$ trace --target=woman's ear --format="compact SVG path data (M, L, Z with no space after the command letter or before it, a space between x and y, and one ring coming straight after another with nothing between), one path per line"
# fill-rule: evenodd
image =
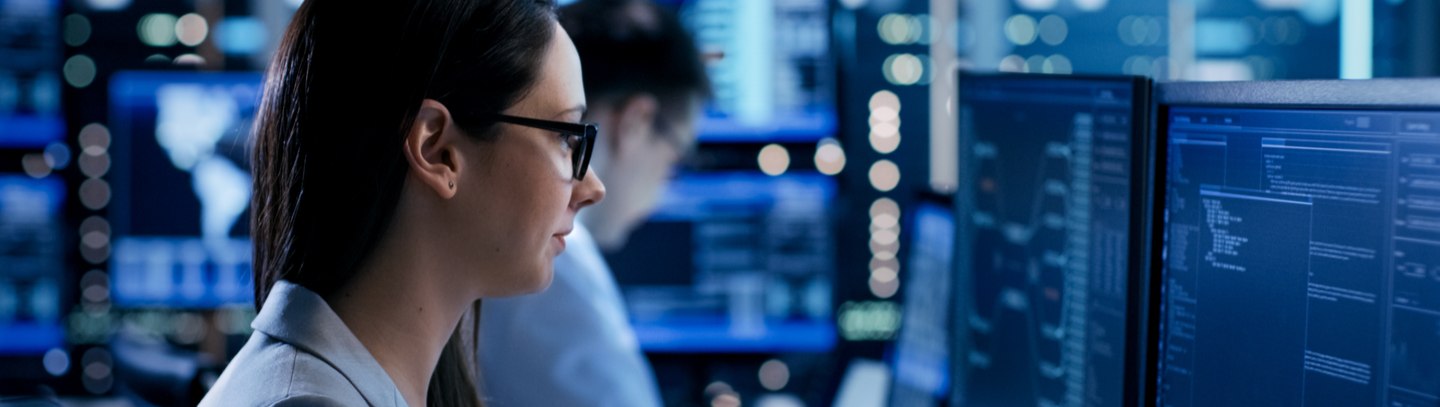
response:
M403 151L409 165L409 173L423 185L435 191L442 198L448 199L454 196L460 171L460 161L456 144L462 136L446 106L432 99L424 99L414 122L403 143Z

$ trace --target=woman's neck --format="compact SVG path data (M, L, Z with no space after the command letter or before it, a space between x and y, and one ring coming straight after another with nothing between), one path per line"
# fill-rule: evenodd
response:
M445 345L473 299L468 299L461 293L447 286L425 259L430 256L416 256L412 251L402 250L378 250L366 266L359 270L349 282L325 298L329 305L377 361L396 385L409 406L425 407L429 382Z

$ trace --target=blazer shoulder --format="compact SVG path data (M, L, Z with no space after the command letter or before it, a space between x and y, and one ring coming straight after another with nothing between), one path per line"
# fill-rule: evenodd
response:
M349 380L340 372L319 358L293 346L270 338L262 333L256 332L233 360L201 402L201 406L297 406L364 405L368 404Z

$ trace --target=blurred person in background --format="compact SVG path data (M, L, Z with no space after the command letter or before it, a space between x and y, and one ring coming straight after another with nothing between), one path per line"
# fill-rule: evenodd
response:
M252 222L257 316L252 325L255 331L200 404L206 406L334 405L339 406L479 406L474 353L480 300L537 292L551 283L554 258L563 251L578 210L603 199L605 189L595 174L586 175L596 127L580 124L586 101L577 51L557 21L551 0L410 0L357 4L336 0L306 0L297 12L270 69L256 125Z
M677 165L695 145L694 120L710 90L700 53L673 13L647 0L583 0L560 9L560 21L576 45L583 65L589 109L585 119L605 128L605 142L596 146L592 167L606 179L607 199L582 212L568 249L556 259L554 284L544 293L485 302L479 352L483 370L496 373L483 376L486 398L496 406L599 406L650 407L662 405L654 375L637 342L615 280L600 252L621 249L631 232L649 217Z

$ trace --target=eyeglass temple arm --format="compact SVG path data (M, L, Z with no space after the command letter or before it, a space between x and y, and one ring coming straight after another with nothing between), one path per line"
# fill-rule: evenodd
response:
M528 118L496 114L492 117L498 121L530 127L582 136L586 136L586 125L577 123L560 122Z

